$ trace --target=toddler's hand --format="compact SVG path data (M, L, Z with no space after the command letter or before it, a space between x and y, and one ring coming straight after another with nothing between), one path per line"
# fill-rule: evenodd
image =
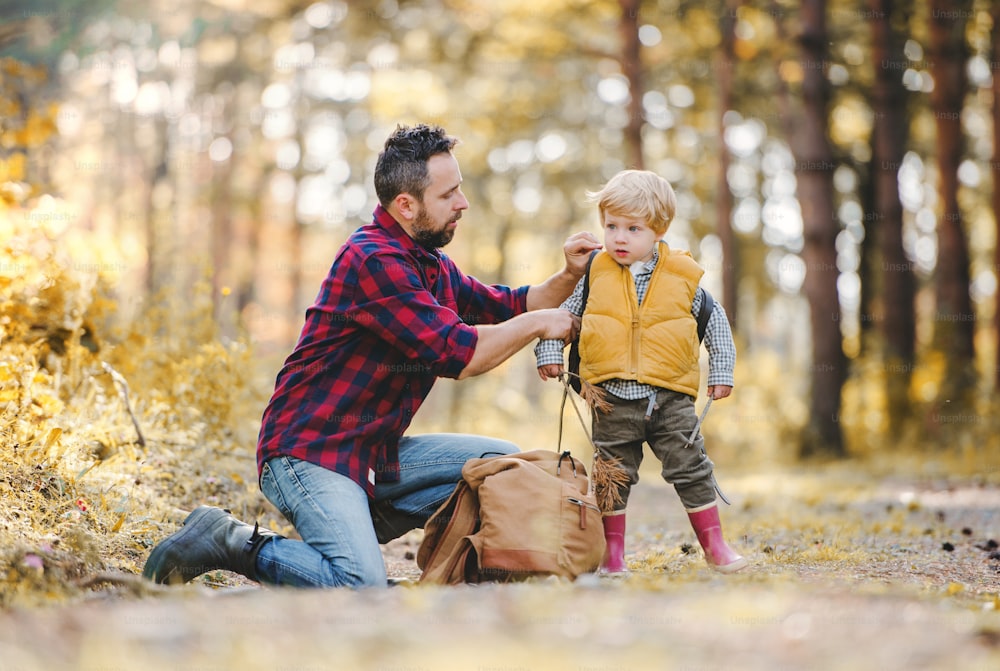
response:
M548 365L539 366L537 370L540 377L543 380L554 378L558 378L563 372L563 366L559 364L546 364Z
M708 396L715 400L717 400L728 397L732 392L733 387L725 385L713 385L707 387L706 391Z

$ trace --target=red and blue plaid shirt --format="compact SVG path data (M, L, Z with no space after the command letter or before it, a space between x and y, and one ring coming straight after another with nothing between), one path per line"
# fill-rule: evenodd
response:
M372 496L375 482L398 480L398 442L438 376L456 378L471 359L479 336L472 325L498 323L526 310L527 287L488 286L462 273L445 254L420 247L380 205L375 211L373 223L357 229L339 251L313 305L307 311L299 341L278 374L272 398L264 411L258 444L258 471L272 456L287 455L311 462L352 478Z

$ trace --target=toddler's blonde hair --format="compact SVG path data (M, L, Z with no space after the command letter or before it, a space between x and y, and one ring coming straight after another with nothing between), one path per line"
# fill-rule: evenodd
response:
M641 219L657 234L665 233L673 218L676 210L676 197L673 189L667 180L650 171L640 170L623 170L611 178L598 192L587 192L587 199L598 204L602 226L607 212L619 216L633 217Z

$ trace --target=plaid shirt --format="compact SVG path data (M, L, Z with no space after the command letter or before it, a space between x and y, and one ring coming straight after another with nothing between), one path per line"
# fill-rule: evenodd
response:
M348 476L373 495L375 482L399 480L398 442L438 376L456 378L473 356L479 334L472 325L498 323L526 310L527 287L488 286L462 273L445 254L420 248L380 205L375 211L373 223L357 229L339 251L313 305L308 308L299 341L276 377L275 391L264 412L258 442L258 472L269 458L287 454Z
M736 350L728 320L722 305L716 302L706 327L704 343L709 355L709 365L708 386L719 385L734 386L734 372L736 357ZM617 397L628 400L647 398L655 391L654 387L631 380L614 379L604 382L601 386ZM564 365L563 356L564 343L560 340L540 340L535 349L537 366L553 364ZM659 258L658 251L634 276L638 301L640 305L646 293L653 271ZM560 306L581 317L585 307L582 302L585 276L579 282L571 296ZM693 300L691 312L697 319L704 297L703 289L699 288Z

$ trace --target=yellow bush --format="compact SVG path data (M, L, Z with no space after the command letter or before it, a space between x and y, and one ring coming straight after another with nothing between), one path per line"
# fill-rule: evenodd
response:
M51 219L34 217L31 210L17 206L0 209L0 227L8 241L0 250L0 537L0 605L65 596L81 588L78 578L105 570L139 573L149 547L174 528L177 509L216 499L235 509L263 504L253 483L253 440L262 403L247 379L251 352L244 342L222 343L203 301L165 300L132 326L113 328L114 303L93 265L74 261L63 234L45 225ZM90 254L86 237L74 232L74 253ZM218 470L206 473L204 464L211 464Z

